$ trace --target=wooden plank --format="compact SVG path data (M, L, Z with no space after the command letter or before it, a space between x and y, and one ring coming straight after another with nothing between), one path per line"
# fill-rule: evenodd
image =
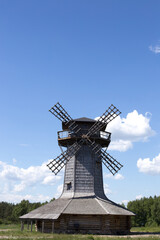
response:
M25 222L21 221L21 231L25 230L24 229L24 223Z
M54 233L54 219L52 222L52 233Z
M42 233L44 233L44 219L42 222Z
M31 231L32 233L33 222L31 220Z
M27 230L29 230L29 221L27 221Z

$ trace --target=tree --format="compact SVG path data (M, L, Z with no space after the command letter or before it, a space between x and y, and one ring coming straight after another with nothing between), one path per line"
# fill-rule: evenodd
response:
M153 222L154 222L158 225L160 225L160 197L156 197L154 200L154 202L152 206L151 205L151 210L152 218Z
M1 202L0 205L0 216L1 222L6 222L11 220L11 217L14 206L14 204L9 203L5 202Z
M12 213L12 219L14 219L14 221L18 221L19 217L27 213L28 213L29 209L29 204L30 204L28 200L22 200L21 203L15 205L15 206Z

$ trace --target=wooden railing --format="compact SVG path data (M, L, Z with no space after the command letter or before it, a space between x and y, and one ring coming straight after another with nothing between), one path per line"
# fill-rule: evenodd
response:
M88 130L81 130L81 134L78 134L78 135L71 131L60 131L56 134L58 134L58 139L72 138L79 137L83 134L87 134ZM99 132L98 132L91 136L91 137L96 138L102 138L108 140L110 140L111 134L111 133L105 131L101 131Z

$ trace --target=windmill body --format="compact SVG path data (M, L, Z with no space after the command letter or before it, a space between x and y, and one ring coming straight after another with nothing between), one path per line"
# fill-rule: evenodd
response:
M61 197L73 197L90 196L94 196L94 195L105 198L103 187L102 167L102 163L97 156L88 145L84 142L80 150L74 155L72 157L67 163L65 169L64 183L63 188L63 192ZM67 127L62 124L63 130L64 131L58 132L58 141L59 145L67 148L72 144L80 140L82 135L87 133L89 129L95 122L94 120L86 118L74 119L74 121L81 130L81 132L75 136L75 134L71 132ZM99 148L101 148L101 144L106 147L110 144L110 133L103 131L99 132L93 136L95 141L97 141L99 145Z
M84 233L101 234L115 234L119 233L124 234L129 232L131 226L130 219L133 213L111 201L105 195L103 186L102 163L106 166L111 173L114 174L119 171L122 166L119 162L106 152L103 148L107 148L111 140L111 133L105 131L107 124L121 113L119 111L115 106L111 105L104 114L100 117L98 121L87 118L72 119L70 116L58 102L50 111L58 118L62 121L62 131L58 131L58 143L62 150L61 154L57 158L52 160L48 165L54 174L58 174L61 169L65 166L63 191L59 199L47 204L20 217L23 225L23 220L36 220L36 225L38 230L44 232ZM63 151L64 146L67 151Z

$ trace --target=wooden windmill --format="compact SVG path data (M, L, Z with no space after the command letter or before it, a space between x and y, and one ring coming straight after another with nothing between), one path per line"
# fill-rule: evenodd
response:
M54 159L47 165L52 172L56 175L65 165L65 171L63 191L60 198L37 209L21 217L21 220L25 219L30 220L34 219L36 222L38 230L45 232L58 232L73 233L77 232L84 233L98 233L105 234L128 233L130 229L130 217L135 214L111 201L105 196L103 187L102 162L114 176L117 172L121 169L122 165L108 153L103 149L109 146L111 139L111 133L105 131L107 125L121 113L114 105L111 105L97 121L92 119L86 118L72 119L71 117L59 103L56 103L49 111L59 119L62 121L62 127L63 131L58 131L58 143L61 148L62 152L58 157ZM64 153L62 147L66 147L68 149Z

